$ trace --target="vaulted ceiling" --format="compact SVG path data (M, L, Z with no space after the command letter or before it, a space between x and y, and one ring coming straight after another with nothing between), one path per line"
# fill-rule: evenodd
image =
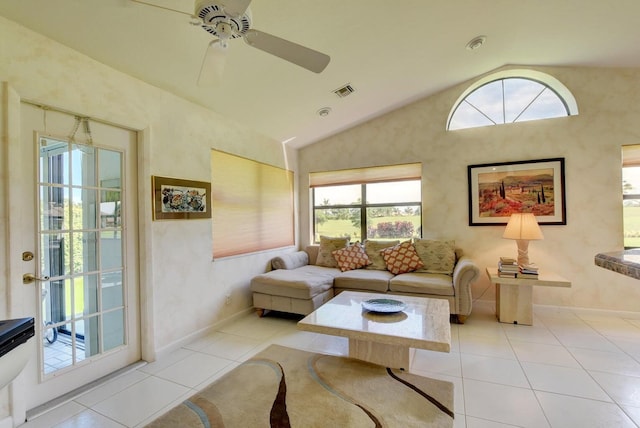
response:
M240 39L230 40L222 81L215 87L197 86L198 77L207 45L214 37L199 27L190 24L195 0L1 0L0 14L114 68L234 119L258 132L297 147L309 144L451 86L507 64L565 66L640 67L640 0L628 0L401 0L391 1L369 0L253 0L250 4L252 27L327 54L332 59L323 73L317 74L245 44ZM487 37L484 45L474 51L465 47L469 41L480 35ZM355 91L341 99L333 91L349 83ZM331 110L325 117L317 114L323 107Z

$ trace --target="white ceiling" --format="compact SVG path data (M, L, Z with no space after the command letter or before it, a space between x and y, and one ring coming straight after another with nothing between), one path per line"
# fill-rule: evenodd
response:
M274 139L299 147L319 140L423 97L507 64L522 65L640 67L640 0L323 0L252 0L253 27L330 55L331 61L322 74L316 74L251 47L239 40L231 41L222 85L215 88L198 88L197 81L204 52L212 37L201 28L190 25L190 16L126 0L0 0L0 14L114 68L214 110ZM194 0L140 0L191 13ZM486 45L475 51L465 49L465 44L478 35L487 35ZM339 99L332 91L349 82L356 91L348 97ZM320 117L316 112L325 106L332 109L330 116Z

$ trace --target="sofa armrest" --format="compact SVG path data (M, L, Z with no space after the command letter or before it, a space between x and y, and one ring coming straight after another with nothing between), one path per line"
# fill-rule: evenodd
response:
M319 244L312 244L307 246L306 246L304 250L308 254L309 260L309 264L314 265L315 265L318 257L319 249Z
M304 266L308 264L309 260L307 252L303 251L298 251L292 253L284 254L280 256L273 258L271 262L272 269L285 269L289 270Z
M471 283L479 277L479 269L472 259L466 256L461 256L454 267L453 276L453 282L456 304L455 313L461 315L466 316L470 315L472 308L472 304Z

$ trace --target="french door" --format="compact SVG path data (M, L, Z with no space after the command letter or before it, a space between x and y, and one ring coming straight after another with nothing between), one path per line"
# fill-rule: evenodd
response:
M126 129L21 102L20 112L21 126L19 157L23 162L22 172L14 177L28 193L19 202L25 217L11 222L18 227L22 246L31 244L32 248L24 248L23 261L32 253L34 263L22 265L28 275L23 286L32 287L36 317L38 358L26 369L27 409L31 409L140 359L140 328L138 290L136 132Z

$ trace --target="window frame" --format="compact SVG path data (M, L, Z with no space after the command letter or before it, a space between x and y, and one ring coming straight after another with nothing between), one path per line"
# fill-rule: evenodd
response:
M315 238L318 234L316 231L316 210L345 209L353 209L355 208L360 210L360 231L361 241L368 239L367 234L368 227L367 222L367 209L372 208L391 208L399 206L409 206L418 207L420 211L420 216L419 235L422 236L423 225L422 220L422 194L419 202L410 202L374 203L367 203L367 194L366 190L367 184L389 183L393 182L412 181L417 181L421 183L421 179L414 178L407 180L391 180L371 182L334 184L321 186L315 186L311 188L312 224L312 243L317 244L320 242ZM316 205L315 189L321 187L334 187L351 185L355 184L360 186L360 203L327 205ZM411 238L402 238L406 240Z
M460 106L465 102L467 98L478 90L487 85L498 81L502 81L510 79L520 79L529 80L540 84L544 86L555 94L565 107L568 116L579 115L578 108L575 98L568 88L555 78L547 74L533 70L523 69L513 69L493 73L475 82L466 89L455 102L448 116L445 128L448 131L455 131L467 129L472 129L480 127L498 125L507 123L495 123L491 118L487 118L493 122L493 125L472 126L473 127L451 129L450 127L454 116ZM556 116L532 120L541 120L558 117ZM503 111L505 102L504 95L504 86L503 89ZM508 122L510 123L519 123L517 122Z

